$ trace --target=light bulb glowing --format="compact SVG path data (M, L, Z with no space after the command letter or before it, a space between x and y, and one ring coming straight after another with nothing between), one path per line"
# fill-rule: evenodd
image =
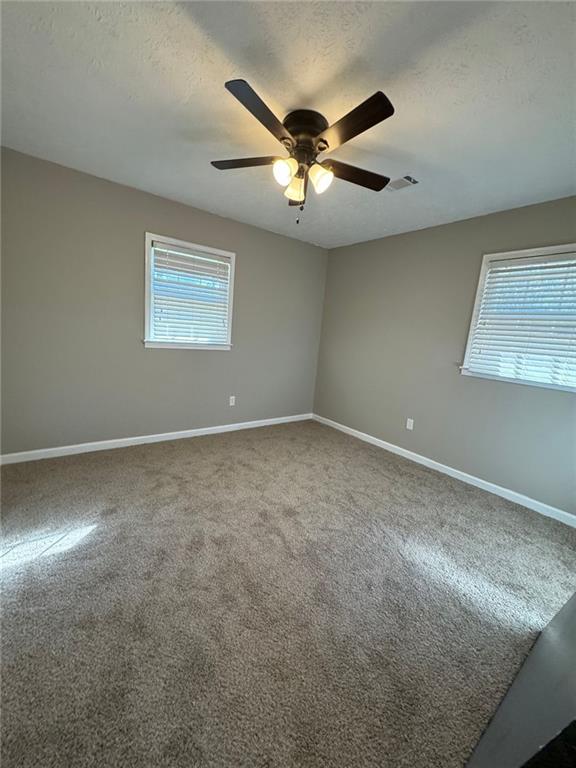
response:
M316 162L309 170L309 177L317 194L321 194L326 191L333 181L334 175L330 169L326 168Z
M291 181L298 169L298 163L295 158L290 157L290 158L276 160L273 164L273 172L275 180L282 186L287 186Z
M302 202L305 198L304 190L305 186L305 181L304 177L294 177L285 191L284 195L289 199L296 202Z

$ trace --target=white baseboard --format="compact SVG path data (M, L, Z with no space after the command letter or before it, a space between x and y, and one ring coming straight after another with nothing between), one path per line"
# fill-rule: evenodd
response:
M494 494L573 527L576 527L576 515L546 504L509 489L505 488L441 463L434 460L339 423L314 413L312 418L316 421L408 459Z
M59 457L76 454L107 450L142 444L160 442L254 428L313 419L313 414L300 414L292 416L280 417L210 427L191 429L173 432L108 440L12 453L0 456L0 464L4 465Z

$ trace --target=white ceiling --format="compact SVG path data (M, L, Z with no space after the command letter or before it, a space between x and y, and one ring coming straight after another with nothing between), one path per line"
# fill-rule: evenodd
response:
M3 144L15 149L279 233L329 247L348 244L573 194L576 190L575 124L576 92L575 3L534 2L264 3L239 2L169 3L4 2L3 7ZM334 157L395 177L411 174L420 180L418 187L375 193L337 180L323 196L311 195L299 226L268 167L224 172L211 168L209 160L278 153L280 146L224 88L226 79L245 77L281 118L293 108L315 108L332 122L380 88L397 108L395 116L335 151Z

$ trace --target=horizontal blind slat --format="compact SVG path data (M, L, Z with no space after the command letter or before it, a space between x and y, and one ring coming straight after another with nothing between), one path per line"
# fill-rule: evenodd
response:
M152 252L150 332L151 340L223 345L229 342L229 327L230 277L231 263L229 258L200 253L196 254L191 250L154 243Z
M565 386L576 387L576 260L572 253L564 257L555 255L548 262L541 257L504 262L493 261L487 268L469 339L465 367L468 371L521 380Z

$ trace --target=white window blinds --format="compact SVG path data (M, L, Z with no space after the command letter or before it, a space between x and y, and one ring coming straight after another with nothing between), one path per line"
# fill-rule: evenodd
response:
M481 274L462 373L576 391L576 246L560 248L560 252L548 253L552 248L532 253L533 255L500 254L485 256Z
M146 341L148 346L174 346L228 349L231 342L231 326L234 255L164 238L160 239L148 236L147 298L147 324Z

